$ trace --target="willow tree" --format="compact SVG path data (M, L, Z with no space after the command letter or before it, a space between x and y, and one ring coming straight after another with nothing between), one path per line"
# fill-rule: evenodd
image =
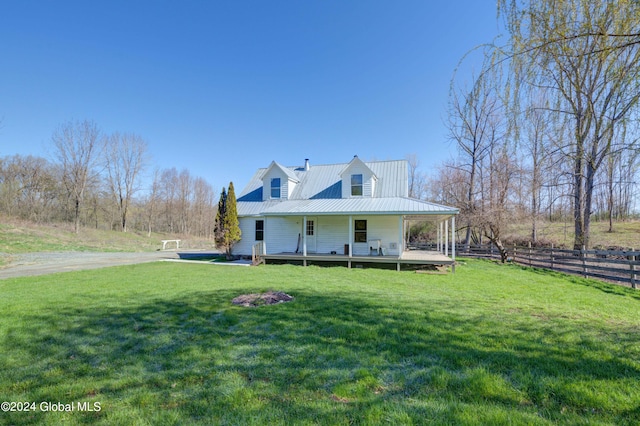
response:
M549 98L550 111L558 122L564 124L568 134L557 147L571 167L573 216L575 233L574 248L589 246L590 224L596 174L612 152L627 148L624 142L616 139L616 128L629 118L638 107L640 96L640 3L636 0L620 0L613 2L606 0L499 0L498 7L509 35L508 54L514 83L513 104L527 102L526 97L538 90L544 90Z
M483 51L484 59L481 74L472 81L470 88L457 85L453 79L449 97L448 119L449 139L456 144L458 156L454 165L462 174L455 174L459 177L465 176L461 183L465 193L464 199L458 201L457 205L461 207L461 222L466 228L464 244L468 250L471 240L478 240L486 236L499 250L506 260L506 251L501 240L501 235L506 223L507 202L510 188L511 162L506 173L494 168L497 153L510 151L513 139L508 137L508 124L506 120L504 97L508 90L501 65L495 52ZM497 187L505 184L502 195L497 197ZM502 178L509 177L505 183Z

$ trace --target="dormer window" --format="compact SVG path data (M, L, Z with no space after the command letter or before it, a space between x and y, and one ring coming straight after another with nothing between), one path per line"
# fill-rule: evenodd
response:
M279 178L272 178L271 181L271 198L274 199L280 199L281 197L281 179Z
M351 176L351 196L362 196L363 194L363 175L361 174L354 174L352 175Z

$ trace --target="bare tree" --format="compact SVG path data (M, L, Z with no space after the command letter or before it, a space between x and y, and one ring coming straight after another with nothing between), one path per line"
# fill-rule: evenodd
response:
M419 199L424 198L426 190L426 176L419 171L420 162L416 153L405 155L408 165L408 193L409 197Z
M187 169L183 169L178 176L177 186L178 192L178 205L177 203L179 218L180 232L184 234L190 234L191 216L191 206L193 195L193 179Z
M139 177L145 165L145 157L147 150L147 144L140 136L133 134L126 134L114 133L108 138L105 151L106 178L110 194L116 206L119 215L121 230L127 232L127 218L133 195L139 190L138 183Z
M151 187L149 191L144 204L146 213L145 217L147 226L148 237L151 237L152 230L152 226L157 214L158 205L160 201L160 184L160 172L156 169L154 172Z
M456 165L468 175L464 186L466 194L465 200L460 204L462 216L466 218L466 233L464 243L468 248L473 230L472 218L476 215L479 194L481 193L481 181L479 177L483 160L488 154L498 134L497 129L497 117L502 105L492 78L496 75L486 72L475 80L470 90L452 88L450 92L448 122L450 138L458 146L459 160Z
M503 263L507 261L508 253L503 241L503 235L508 223L512 220L514 214L510 197L513 186L513 182L519 171L519 167L515 159L513 144L506 141L501 144L493 143L487 157L488 161L483 166L483 175L482 196L475 214L474 221L481 231L483 235L489 239L499 252Z
M195 235L208 238L212 238L215 218L215 210L214 205L215 194L210 184L206 182L202 177L196 177L193 182L193 195L192 218L193 224L192 228Z
M38 222L47 222L61 215L60 206L60 201L62 193L58 169L54 164L42 157L16 155L0 159L0 211L8 215Z
M509 45L512 73L516 91L520 85L530 88L543 88L551 97L551 109L571 130L571 137L561 150L570 164L573 190L574 249L589 246L594 190L598 170L612 152L616 150L615 129L637 109L640 99L640 46L636 43L620 43L620 38L614 35L637 35L637 29L640 25L640 2L628 0L613 2L602 0L544 0L530 1L500 0L498 4L510 36Z
M82 205L85 197L85 191L90 181L96 177L96 162L100 154L103 137L96 124L92 121L84 120L85 121L69 122L59 127L52 136L55 152L54 154L61 167L62 173L62 182L72 205L74 227L75 233L79 232Z
M176 168L162 170L160 177L160 192L159 196L162 201L162 208L164 220L164 228L169 232L178 232L176 224L177 199L178 189L178 173Z

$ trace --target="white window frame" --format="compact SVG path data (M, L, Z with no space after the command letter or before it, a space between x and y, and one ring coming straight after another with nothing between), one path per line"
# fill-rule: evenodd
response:
M359 173L360 174L352 174L351 177L351 191L350 193L352 197L356 197L363 196L364 194L364 178L363 174ZM360 182L355 182L354 184L354 179L356 178L359 177ZM359 193L354 193L354 189L356 189L359 188Z
M280 199L282 190L281 183L281 178L277 177L276 178L272 178L270 182L270 198L273 199ZM277 191L277 196L274 196L274 191ZM273 184L277 182L277 186Z
M264 241L264 227L265 223L264 219L257 219L255 222L255 233L254 238L255 236L255 241ZM259 223L261 223L261 229L257 228ZM262 238L258 238L258 233L260 233Z
M354 243L367 243L368 231L368 220L364 219L354 219L354 233L353 237L354 239Z

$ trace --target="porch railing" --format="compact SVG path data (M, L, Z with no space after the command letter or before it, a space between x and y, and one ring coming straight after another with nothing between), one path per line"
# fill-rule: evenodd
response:
M259 264L264 262L263 255L265 254L264 251L264 246L263 242L255 243L252 247L252 264L255 265L259 265Z

